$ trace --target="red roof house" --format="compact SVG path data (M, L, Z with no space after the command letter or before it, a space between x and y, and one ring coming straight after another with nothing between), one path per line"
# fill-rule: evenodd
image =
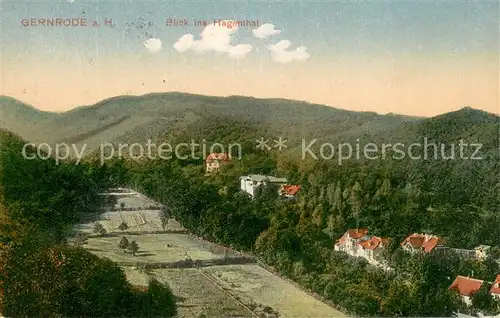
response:
M484 281L476 279L462 276L457 276L453 283L449 288L450 290L458 292L462 299L467 305L471 305L471 298L481 287Z
M382 238L375 236L368 235L368 229L349 229L344 234L334 245L334 250L346 252L348 254L355 257L360 257L366 259L371 265L380 265L386 267L386 262L380 257L383 249L389 245L389 239Z
M427 253L431 252L436 246L444 244L443 241L439 237L432 235L414 233L406 238L401 244L402 247L409 250L419 250L423 251Z
M357 242L357 241L368 233L368 229L348 229L344 234L336 243L335 245L340 246L345 244L348 240Z
M496 277L495 281L492 286L490 290L491 294L495 296L500 297L500 274Z
M212 153L207 156L205 160L206 164L206 170L207 172L211 172L219 169L222 164L228 162L230 159L227 153Z
M281 195L283 195L289 197L294 197L298 192L301 188L301 186L299 185L283 185L281 188Z

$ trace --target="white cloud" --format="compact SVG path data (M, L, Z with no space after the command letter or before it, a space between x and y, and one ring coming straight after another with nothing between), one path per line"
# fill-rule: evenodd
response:
M67 0L67 2L72 3L76 2L74 1L76 0Z
M192 49L195 42L194 40L194 36L191 34L186 34L182 36L181 36L177 42L173 44L174 49L180 53L183 53Z
M153 38L151 38L143 42L143 44L148 51L152 53L156 53L162 50L162 41L159 39Z
M306 51L308 49L304 46L299 46L294 50L288 51L288 49L292 43L287 40L282 40L276 44L268 46L270 51L271 51L272 59L277 62L285 64L294 61L303 61L307 60L311 55Z
M253 30L252 31L253 34L256 38L265 39L273 35L281 34L281 30L276 30L274 25L272 24L267 23L260 26L260 27Z
M238 59L244 57L252 50L252 46L248 44L231 45L231 36L237 31L238 27L235 25L231 28L217 24L208 24L201 33L201 40L195 40L193 34L186 34L180 37L176 43L173 46L177 52L182 53L189 51L193 51L200 54L211 52L227 53L230 58Z

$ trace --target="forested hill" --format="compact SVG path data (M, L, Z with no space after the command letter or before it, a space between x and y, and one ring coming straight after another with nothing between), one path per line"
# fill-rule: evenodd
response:
M26 160L21 153L26 142L14 134L0 129L0 316L15 317L19 316L32 317L38 316L49 317L63 316L74 317L86 316L95 317L148 317L155 316L170 317L176 314L175 301L169 288L155 281L151 282L147 292L133 290L121 269L111 261L99 258L81 248L66 245L65 239L74 224L97 213L103 203L99 191L109 185L102 174L102 169L85 165L63 164L57 165L53 159L44 160L40 159ZM25 150L29 156L37 154L33 146Z
M121 96L104 100L94 105L79 107L64 113L49 113L37 111L33 108L11 98L5 97L0 98L0 113L5 119L0 127L8 129L18 134L28 141L53 143L57 142L84 143L94 146L104 142L139 140L143 141L166 131L173 131L183 127L194 121L202 120L213 115L234 120L245 120L262 130L266 130L290 138L317 137L333 135L340 133L347 134L374 133L418 118L408 116L392 115L381 115L371 112L360 112L348 111L322 105L283 99L261 99L240 96L216 97L173 92L151 94L140 96Z
M167 131L156 136L156 142L165 141L172 145L194 141L200 143L204 139L209 150L212 143L220 143L228 148L232 144L240 144L242 149L243 161L248 162L252 173L261 173L260 169L264 169L258 161L250 164L254 157L262 155L269 161L275 160L279 167L289 167L307 174L316 174L315 170L329 171L318 177L326 185L337 174L336 170L347 171L352 175L344 182L353 182L357 178L364 179L363 175L369 171L380 171L381 175L394 175L394 178L403 178L408 182L432 194L433 200L432 204L468 204L496 211L500 206L500 164L499 141L500 122L498 116L477 110L465 108L458 111L431 118L403 123L396 127L388 126L371 134L364 132L360 136L343 133L318 139L313 145L310 152L304 150L307 145L313 141L313 137L304 138L305 142L298 138L287 140L285 147L280 151L275 147L268 150L256 149L258 139L263 138L269 140L268 146L273 147L278 136L270 129L246 120L210 115L200 117L194 116L174 131ZM352 146L352 155L340 160L338 144L346 143ZM368 143L373 143L379 149L365 158L363 147ZM202 164L204 155L199 147L198 160L189 158L182 163L186 164ZM389 148L382 154L382 144L394 145L398 143L402 145L399 149L404 152L397 153ZM325 143L331 144L335 148L332 156L330 147L324 147L322 154L320 147ZM297 175L292 177L294 182L304 182ZM360 146L359 156L355 155L357 142ZM464 144L462 154L460 152L460 142ZM133 140L132 135L123 140ZM409 150L412 144L416 144Z

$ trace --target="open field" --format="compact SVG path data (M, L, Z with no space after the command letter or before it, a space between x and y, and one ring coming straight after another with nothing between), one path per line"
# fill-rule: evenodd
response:
M213 277L218 283L231 291L246 303L253 301L259 304L268 306L278 311L282 317L346 317L345 315L311 296L305 292L282 279L276 276L257 265L248 264L246 265L236 265L218 266L202 268L201 271Z
M121 266L132 285L147 286L149 279L153 277L169 285L178 299L179 317L260 317L274 317L278 311L280 317L347 317L286 281L276 276L255 264L245 265L230 265L195 268L177 268L145 269L141 266ZM126 263L166 263L182 261L188 258L195 260L213 260L241 256L238 252L227 250L223 247L199 239L189 234L173 233L148 234L142 232L162 230L158 210L138 210L134 211L109 211L99 216L99 221L108 232L121 233L118 227L121 222L126 222L129 227L122 235L138 243L140 249L136 256L125 252L117 246L121 236L89 237L84 247L98 256L105 257L122 265ZM121 189L120 192L112 193L118 197L118 207L122 201L130 208L142 208L156 203L128 189ZM171 218L165 230L183 230L182 226ZM77 226L77 231L88 233L92 232L93 222Z
M203 314L207 317L252 317L251 312L242 305L238 300L233 298L196 269L168 269L154 270L147 273L137 268L124 265L123 269L128 279L133 285L146 286L149 278L155 278L159 281L169 285L177 299L178 313L178 317L198 317Z
M159 211L155 210L139 210L135 211L109 211L99 215L98 220L105 228L107 232L122 232L122 231L117 228L123 222L127 223L128 227L124 232L151 231L162 231L161 221L159 217ZM183 228L179 223L172 219L170 219L164 230L182 230ZM84 224L79 225L77 229L86 233L92 233L93 222L89 222Z
M199 317L202 313L207 317L252 317L251 312L240 302L204 276L199 269L167 269L153 270L151 275L159 280L157 281L168 283L179 300L178 303L180 316L191 317Z
M85 247L97 255L108 258L116 262L173 262L183 260L189 257L193 260L206 260L223 258L225 254L214 252L193 239L186 234L147 234L143 235L138 235L128 236L129 241L135 240L139 246L140 249L136 257L129 253L125 253L118 245L120 237L97 237L89 238ZM228 256L233 256L229 253Z
M117 197L117 203L115 206L116 210L120 208L121 203L125 203L125 208L138 209L134 211L108 211L98 216L98 221L103 225L107 232L122 232L117 228L122 222L126 222L129 228L124 232L131 231L150 231L173 230L182 230L183 228L179 223L172 219L169 220L164 230L159 217L160 210L149 210L144 208L153 205L157 205L155 202L148 199L139 194L130 191L128 192L120 193L114 192L110 193L106 193L106 195L112 195ZM92 233L93 222L88 222L78 226L77 230L87 233Z

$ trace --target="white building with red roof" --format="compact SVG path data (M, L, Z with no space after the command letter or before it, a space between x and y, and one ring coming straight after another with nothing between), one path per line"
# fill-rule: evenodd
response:
M462 276L457 276L456 278L449 288L449 290L456 291L460 296L466 305L470 306L472 303L472 298L475 293L480 289L484 281L468 277Z
M252 175L242 176L240 178L240 186L241 190L249 194L253 198L255 195L258 188L263 185L268 185L272 184L277 186L279 191L283 185L288 183L287 178L280 178L272 176L260 175L256 175Z
M380 266L378 265L383 265L380 260L380 255L383 249L389 244L389 240L374 236L368 235L368 229L350 229L334 244L334 250L338 251L342 251L354 257L361 257L367 260L370 264Z
M496 278L490 290L491 295L495 298L499 299L500 301L500 273Z
M403 249L411 252L422 251L426 253L433 251L436 247L444 245L444 241L440 238L434 235L414 233L407 237L401 244Z
M340 239L338 239L333 248L337 251L342 251L352 255L357 247L356 244L361 241L361 239L367 235L369 229L348 229Z
M229 161L230 159L227 153L212 153L207 156L205 160L206 164L206 170L207 172L211 172L216 171L220 169L221 165Z

